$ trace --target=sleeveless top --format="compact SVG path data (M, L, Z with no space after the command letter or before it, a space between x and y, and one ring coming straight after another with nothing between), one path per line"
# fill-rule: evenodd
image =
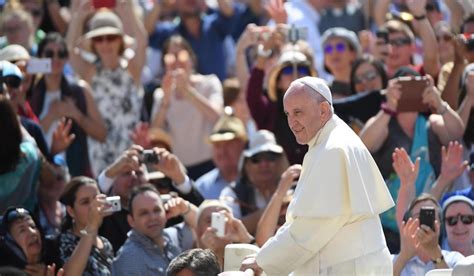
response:
M92 172L96 176L116 159L124 151L131 146L132 142L130 138L130 135L140 118L143 94L143 88L136 86L132 77L125 66L120 66L113 70L104 68L99 60L96 66L97 72L92 79L91 84L93 92L93 97L106 126L107 134L106 141L103 143L90 138L88 139L89 147L89 156L91 164Z

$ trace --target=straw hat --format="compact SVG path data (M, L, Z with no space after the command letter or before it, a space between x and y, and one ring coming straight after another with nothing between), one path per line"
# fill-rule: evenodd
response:
M268 95L271 101L275 102L278 100L277 89L278 91L277 85L277 81L282 69L288 66L299 65L308 67L310 72L310 76L316 77L317 75L316 71L308 59L306 55L299 51L291 50L287 50L282 53L276 65L269 74L268 83Z
M245 142L247 141L247 135L245 126L241 120L231 114L223 114L220 118L216 123L209 138L209 142L213 143L223 141L229 141L237 138Z
M149 140L152 144L155 143L161 143L165 145L167 149L171 151L172 147L172 140L171 136L167 132L160 128L151 128L150 130L149 128L148 136Z
M121 20L115 13L110 10L106 9L100 9L91 18L88 23L88 32L83 36L84 44L84 48L88 51L92 52L92 38L97 37L108 35L118 35L122 37L124 48L129 48L133 46L135 42L133 38L125 34L123 30L123 25Z

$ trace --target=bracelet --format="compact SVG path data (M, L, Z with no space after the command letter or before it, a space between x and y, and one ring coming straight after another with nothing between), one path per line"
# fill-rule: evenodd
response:
M381 104L381 110L388 115L393 117L397 115L397 111L393 110L388 106L386 102L385 102Z
M95 236L96 234L96 232L92 232L87 230L87 228L85 228L79 231L79 232L82 237L89 236Z
M180 215L185 216L191 211L191 207L189 202L187 202L187 210Z
M441 253L441 256L435 259L432 259L432 262L435 264L440 264L444 259L444 257Z
M444 115L448 110L449 104L445 101L443 101L442 104L443 109L442 111L438 111L439 116L440 115Z
M423 20L427 18L426 15L427 14L422 14L424 15L420 15L418 16L414 15L413 18L418 21L419 21Z

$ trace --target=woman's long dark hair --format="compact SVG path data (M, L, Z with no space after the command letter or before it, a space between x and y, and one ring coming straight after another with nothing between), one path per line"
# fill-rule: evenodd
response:
M20 126L17 115L13 107L8 99L4 95L0 94L0 132L2 136L2 141L0 144L0 174L5 174L5 173L13 171L16 167L20 160L21 154L20 145L22 141L22 135Z
M363 64L367 63L373 66L376 70L382 80L382 89L386 88L388 84L388 77L383 64L382 62L374 58L374 56L370 55L365 55L361 57L356 59L353 63L350 75L350 86L352 93L357 93L355 87L355 74L358 68Z
M60 199L60 202L69 207L74 208L74 203L76 199L76 194L80 187L91 184L97 186L97 182L93 179L88 177L82 176L77 176L79 177L74 177L71 181L67 183L63 192ZM67 211L66 216L62 224L61 229L61 233L73 228L73 220Z

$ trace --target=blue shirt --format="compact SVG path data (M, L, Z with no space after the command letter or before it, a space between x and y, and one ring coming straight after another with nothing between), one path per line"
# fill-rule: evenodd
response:
M128 234L129 237L119 251L112 265L112 275L166 275L166 271L172 259L179 255L181 253L181 249L179 246L178 236L173 232L168 229L163 229L164 248L162 249L146 236L132 229Z
M431 261L424 263L418 256L414 256L414 257L410 259L403 269L400 276L424 275L431 270L436 269L435 264ZM453 268L460 260L464 259L464 257L461 253L454 251L448 251L442 250L442 254L446 263L449 268ZM394 264L399 255L392 255L392 261Z
M196 67L197 72L204 75L213 74L217 75L221 81L225 79L227 75L226 68L226 58L224 41L227 35L231 34L237 17L234 12L234 16L226 17L219 13L213 13L213 14L201 16L200 33L200 37L195 37L189 33L182 21L178 19L174 22L166 22L158 24L155 30L150 36L149 45L154 48L162 49L164 42L174 34L178 34L184 37L190 44L198 60ZM237 13L237 8L233 10Z
M223 178L218 169L219 168L214 168L214 169L201 176L195 183L195 186L197 189L205 199L219 199L221 192L225 187L229 186L230 182L228 182Z

